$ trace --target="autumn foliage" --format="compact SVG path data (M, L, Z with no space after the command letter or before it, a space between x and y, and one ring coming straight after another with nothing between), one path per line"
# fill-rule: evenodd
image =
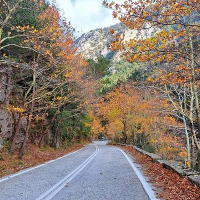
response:
M26 151L27 143L30 141L40 147L46 145L57 148L66 142L66 138L70 138L68 142L75 142L85 140L89 135L89 131L85 131L84 118L86 112L84 108L80 108L81 114L78 107L81 102L78 95L78 83L83 75L87 64L83 59L81 55L76 52L76 48L74 44L75 36L75 31L71 24L62 17L60 12L54 3L48 5L43 1L21 0L11 1L0 1L1 8L0 9L1 18L0 25L0 60L3 76L5 72L5 80L9 80L6 98L1 105L2 109L9 113L11 119L14 123L11 132L11 136L7 139L10 143L10 154L14 154L15 149L19 149L19 156L21 159ZM71 117L69 121L73 120L77 122L69 124L65 123L67 116L77 114L77 120ZM70 129L78 129L78 133L71 133ZM69 130L67 133L63 130Z
M104 124L105 130L100 130L105 133L106 132L107 136L113 140L117 142L121 142L125 143L130 142L143 148L152 148L159 154L164 158L173 159L180 155L185 160L186 153L183 147L183 143L181 142L180 138L169 134L170 132L169 126L178 126L178 122L172 117L166 111L170 112L171 106L169 102L165 100L160 98L158 94L152 94L144 90L140 90L133 86L126 84L114 89L106 94L98 103L94 105L94 109L99 121L100 121ZM164 111L167 113L162 113Z
M200 17L199 10L199 1L195 0L183 1L176 0L172 1L160 0L151 1L147 0L135 1L128 0L121 4L105 1L103 3L106 7L113 10L113 17L119 19L123 25L133 32L136 37L126 40L124 35L115 34L115 30L109 30L113 36L113 40L110 47L114 51L120 51L125 59L130 62L135 62L148 69L148 76L146 79L145 86L149 86L158 92L161 99L165 99L173 108L170 109L170 115L179 125L174 125L170 128L172 133L175 126L179 137L185 138L185 148L187 152L187 162L189 167L200 168L199 159L199 153L200 147L199 143L200 129L200 108L199 101L200 97L199 92L199 75L200 70L199 65L199 36L200 30L199 21ZM163 121L161 122L159 117L159 123L166 123ZM175 135L170 135L175 138ZM180 133L182 128L182 133Z

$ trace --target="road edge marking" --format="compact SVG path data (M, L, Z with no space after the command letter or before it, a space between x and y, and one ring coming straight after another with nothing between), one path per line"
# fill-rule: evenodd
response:
M133 170L137 176L141 183L147 195L149 196L150 200L159 200L156 197L154 192L150 186L146 181L142 174L141 173L137 168L133 162L125 152L121 149L115 147L113 147L117 149L124 155L131 166Z
M21 175L31 171L39 168L46 165L61 159L67 157L76 153L82 150L83 148L82 146L82 148L76 151L71 152L61 157L57 158L53 160L48 161L41 164L37 165L33 167L28 168L20 171L13 174L8 175L4 177L0 178L0 183L4 182L5 181L9 180L13 178Z
M64 188L67 183L68 183L80 173L93 159L98 153L99 152L99 148L95 145L96 151L91 155L82 163L74 170L68 174L65 178L62 179L48 190L37 198L34 200L50 200Z

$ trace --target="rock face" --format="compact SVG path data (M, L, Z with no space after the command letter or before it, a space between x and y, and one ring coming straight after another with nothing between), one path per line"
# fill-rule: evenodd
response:
M8 138L11 136L12 128L12 118L10 114L6 109L8 104L9 104L9 98L11 90L11 85L10 83L11 79L10 75L10 71L9 67L4 67L6 68L0 69L0 148L1 148L3 143L3 139Z
M110 32L110 29L113 29L115 33L116 34L124 37L124 41L131 39L141 38L146 38L150 37L158 31L154 29L148 29L145 31L139 32L135 30L131 30L125 27L120 23L106 28L100 29L92 30L89 32L84 34L76 40L76 44L78 48L78 53L82 53L86 59L92 59L96 60L99 56L102 56L110 60L117 61L119 61L121 56L122 52L113 52L110 50L110 46L111 42L113 39L113 37Z
M96 60L98 56L103 56L108 59L112 59L115 54L114 52L113 52L109 49L111 41L113 40L112 36L110 32L110 29L114 29L117 34L121 35L125 32L126 28L121 24L117 24L115 25L107 28L92 30L89 32L84 34L76 40L76 44L78 47L78 53L82 53L86 59L92 59Z

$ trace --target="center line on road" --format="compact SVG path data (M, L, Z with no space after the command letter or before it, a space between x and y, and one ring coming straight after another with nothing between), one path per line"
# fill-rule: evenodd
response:
M92 160L98 153L99 151L99 149L96 145L95 147L96 149L94 153L88 158L80 165L74 170L64 178L56 184L43 194L36 199L37 200L50 200L60 191L64 188L67 183L68 183L80 173Z

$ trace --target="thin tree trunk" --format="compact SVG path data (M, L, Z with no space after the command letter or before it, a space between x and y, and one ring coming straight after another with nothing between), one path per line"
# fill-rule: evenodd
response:
M42 123L41 128L42 126L41 131L41 136L38 143L38 144L39 149L42 145L42 142L45 134L44 127L44 123L45 123L43 119Z
M195 63L194 52L193 41L190 35L190 28L188 28L186 29L189 41L190 54L191 66L192 83L192 87L194 96L195 105L195 109L197 121L198 134L198 138L200 138L200 113L199 100L198 93L196 85L195 74Z
M191 150L190 144L190 140L189 136L187 123L185 115L183 115L183 120L185 128L185 133L186 139L187 149L186 147L187 151L187 165L190 169L191 167L191 153L190 148ZM184 86L184 110L185 112L183 113L187 113L187 98L185 88L185 84ZM192 115L193 100L193 96L192 94L191 101L191 106L190 108L191 112L190 112Z
M124 144L128 143L127 142L127 127L126 120L124 120L123 123L124 128L123 131Z
M30 114L28 118L27 129L26 127L25 135L22 145L19 152L18 158L21 159L22 159L23 155L24 155L24 151L26 146L26 144L28 140L30 126L31 124L31 120L32 114Z
M137 139L137 132L136 134L137 130L137 128L138 127L134 126L133 133L133 141L134 145L136 145Z
M191 158L190 145L190 141L189 134L187 129L187 125L185 117L183 117L185 129L185 134L186 138L187 148L186 147L187 151L187 161L188 163L187 164L190 169L191 165Z
M39 148L41 148L43 139L45 135L45 131L43 134L42 132L42 136L40 138L38 145Z
M36 76L36 69L34 65L33 74L33 81L27 92L25 96L25 101L27 97L32 88L33 88L32 98L31 107L30 113L28 117L27 127L25 132L25 136L21 147L19 153L18 157L21 159L23 157L26 146L28 140L30 127L31 126L32 116L34 108L34 96L35 92Z
M191 165L193 169L195 166L196 161L195 163L196 159L195 154L195 144L194 139L192 134L191 139L192 143L191 141L192 145L191 143Z
M21 128L22 118L22 113L20 113L19 116L18 122L17 123L16 130L15 130L12 142L10 149L10 154L13 155L15 148L17 137L19 133Z
M12 88L12 75L11 77L12 71L12 67L9 66L7 70L7 81L6 85L7 83L5 98L5 105L8 106L10 101L10 99Z

